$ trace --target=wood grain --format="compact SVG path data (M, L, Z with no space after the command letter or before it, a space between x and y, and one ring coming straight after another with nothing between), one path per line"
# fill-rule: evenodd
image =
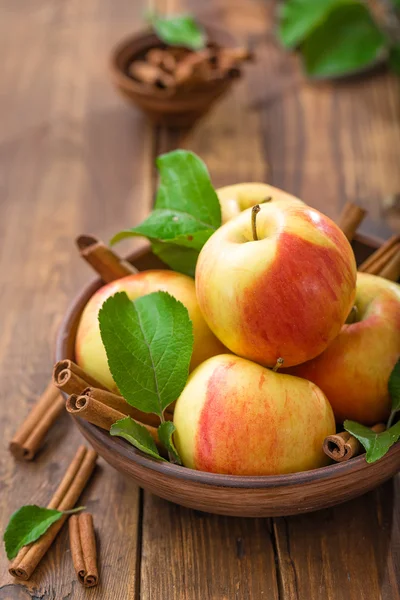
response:
M0 65L2 92L0 102L1 127L0 148L1 173L0 184L0 306L1 310L0 363L2 435L3 441L0 460L0 519L2 532L13 511L23 504L34 502L45 505L82 438L64 414L49 434L44 446L32 464L16 464L6 449L7 443L50 376L56 333L71 296L93 274L78 256L72 240L80 232L92 232L107 240L118 228L135 219L141 220L148 211L151 200L150 186L152 131L137 112L123 110L107 79L106 64L109 47L139 22L142 6L128 1L119 1L117 14L109 1L16 3L5 1L0 22L0 42L4 59ZM130 600L135 598L137 536L139 515L139 493L136 487L102 462L81 500L94 515L100 542L101 586L90 594L93 598L118 597ZM82 599L88 596L75 580L65 527L26 587L16 584L7 573L8 562L2 549L0 555L0 598Z
M106 241L117 229L138 223L148 211L155 180L154 155L182 144L201 154L209 166L215 185L258 179L283 187L335 217L346 200L358 200L371 211L363 230L388 238L388 223L399 227L398 214L385 199L399 190L400 80L381 71L372 77L335 84L312 84L305 81L296 58L281 51L273 41L273 4L260 0L230 0L163 0L157 5L167 10L192 8L255 46L259 61L245 67L246 77L190 133L149 127L137 110L126 107L113 90L107 75L108 50L122 37L140 29L145 1L101 0L19 3L3 0L0 24L1 77L0 114L0 211L0 394L3 441L8 441L36 396L43 390L50 375L55 334L71 297L93 273L74 254L73 239L80 233L94 233ZM218 600L321 598L399 600L400 572L399 478L376 493L334 509L283 520L240 520L224 517L203 517L143 493L140 501L138 489L103 462L82 500L94 515L100 539L101 587L90 592L92 598L127 600L143 598L211 598ZM15 466L2 444L0 460L0 520L2 530L14 509L27 502L46 502L81 438L64 414L51 432L34 463ZM0 600L82 600L88 596L75 580L64 529L28 587L13 583L6 573L5 553L0 553ZM135 245L124 242L123 252Z

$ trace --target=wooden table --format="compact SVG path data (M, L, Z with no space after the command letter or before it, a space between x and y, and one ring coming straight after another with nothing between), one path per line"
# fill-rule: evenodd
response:
M129 0L85 0L18 2L3 0L0 27L1 62L0 133L0 309L1 313L0 360L2 444L0 471L0 514L2 531L13 511L25 503L46 504L81 438L66 414L59 419L34 463L16 464L5 449L12 434L50 377L56 331L72 296L92 274L75 252L73 239L80 232L93 232L107 241L116 230L139 222L150 211L156 181L154 156L177 146L190 147L206 160L216 186L247 180L265 180L294 193L335 218L346 199L357 199L371 211L363 230L385 238L398 223L392 212L386 213L384 199L400 190L400 81L385 73L343 83L308 84L302 76L297 59L279 50L273 38L273 5L261 0L234 1L170 2L168 8L196 7L207 17L227 27L256 48L258 62L246 68L246 76L192 133L171 132L149 125L139 112L126 106L110 86L106 66L109 48L122 36L141 27L144 2ZM321 600L394 600L400 598L400 477L366 496L336 508L304 516L254 520L217 517L181 508L146 493L102 462L81 501L94 513L100 546L101 586L86 593L74 577L65 528L26 587L8 577L5 554L0 555L0 599L76 600L85 598L163 600Z

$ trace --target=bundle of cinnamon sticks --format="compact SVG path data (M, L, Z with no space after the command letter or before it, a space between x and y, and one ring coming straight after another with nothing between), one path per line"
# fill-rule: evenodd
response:
M94 470L97 458L97 453L81 445L69 466L62 480L48 505L48 509L55 509L61 511L67 511L72 509L80 496ZM50 527L45 534L40 537L36 542L22 548L10 566L9 571L12 576L25 580L29 579L37 566L53 542L69 515L65 513L61 518Z
M142 59L133 61L130 65L128 70L131 77L144 86L156 90L166 92L170 95L184 91L197 90L210 83L227 78L235 78L241 75L240 67L242 63L253 59L253 55L248 49L240 47L228 47L224 48L210 43L207 47L201 50L195 51L179 47L169 47L163 46L151 48Z

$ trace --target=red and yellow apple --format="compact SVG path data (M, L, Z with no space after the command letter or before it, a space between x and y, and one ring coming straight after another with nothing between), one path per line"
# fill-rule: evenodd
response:
M355 295L356 267L353 251L342 231L327 217L306 205L279 200L261 205L256 222L257 241L253 238L252 209L248 209L218 229L209 239L200 252L196 270L196 289L199 305L210 328L226 347L238 355L266 366L274 366L279 358L283 358L285 366L292 366L313 358L322 352L339 333L352 307Z
M340 333L322 354L310 361L288 370L294 374L312 381L322 389L330 401L338 423L349 418L367 425L372 425L387 419L390 411L390 401L388 393L388 382L390 374L400 356L400 286L380 277L358 272L355 304L358 314L357 321L343 326Z
M257 204L263 203L267 198L271 198L271 201L280 200L284 200L287 202L303 203L300 199L280 189L265 183L251 182L245 182L231 185L220 188L216 190L221 205L222 221L223 224L240 214L243 211Z
M118 292L125 291L129 298L133 300L156 291L163 291L167 292L183 303L187 309L193 325L194 341L193 355L191 361L191 369L193 369L203 361L212 356L227 350L213 334L204 320L197 302L194 281L188 276L168 270L152 270L130 275L112 282L99 289L88 302L82 314L76 336L75 354L77 362L85 371L111 390L115 390L116 386L110 372L104 347L102 343L98 320L99 310L106 299Z
M324 437L335 432L335 420L330 404L319 388L312 383L296 377L274 372L252 362L233 355L224 354L211 358L200 365L190 376L188 382L176 404L174 415L175 434L174 439L184 465L191 468L216 473L239 475L272 475L289 473L317 468L327 464L327 458L322 449Z

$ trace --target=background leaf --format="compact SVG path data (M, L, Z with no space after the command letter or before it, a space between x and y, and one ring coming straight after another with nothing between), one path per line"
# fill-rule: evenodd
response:
M391 48L389 58L389 64L392 70L398 75L400 75L400 45L396 45Z
M316 27L322 23L333 6L340 4L341 0L285 0L280 7L280 16L278 33L281 41L286 47L292 47L296 46L306 38Z
M212 185L206 165L197 155L189 151L179 149L162 155L157 158L156 162L160 175L160 184L156 200L156 208L164 208L187 213L195 218L208 228L216 230L221 224L221 211L218 197Z
M45 533L51 525L60 519L64 512L45 508L34 505L28 505L22 507L14 513L11 517L4 535L6 553L9 560L14 558L22 547L35 541Z
M394 443L397 442L400 436L400 421L389 429L381 433L376 433L367 427L356 422L348 420L344 421L344 428L360 442L366 450L366 462L371 463L383 457Z
M357 2L343 2L331 10L321 25L314 30L305 40L301 47L307 72L311 75L319 77L344 75L349 72L364 68L374 63L386 46L386 38L373 20L367 7Z
M126 440L139 450L152 457L162 461L166 460L160 456L156 445L152 437L146 428L132 419L131 417L127 417L120 420L113 424L110 430L110 435L121 437Z
M158 427L158 435L160 440L165 447L175 460L176 463L182 465L182 461L176 448L173 441L173 434L175 431L175 427L172 421L166 421Z
M146 412L151 412L161 415L164 409L178 397L186 384L193 347L193 336L192 325L186 307L166 292L156 292L131 302L125 292L120 292L106 300L99 312L100 331L105 348L111 373L121 393L130 404Z
M206 35L203 29L199 26L191 15L178 15L167 17L162 17L155 14L150 16L150 21L158 37L167 44L173 46L181 46L196 50L204 48L206 41Z

